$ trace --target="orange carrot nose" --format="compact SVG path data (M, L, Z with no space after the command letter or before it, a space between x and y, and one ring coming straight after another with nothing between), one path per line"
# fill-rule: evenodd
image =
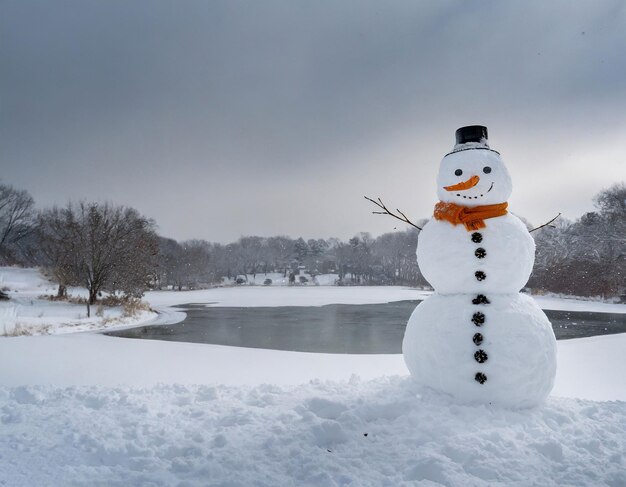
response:
M453 185L444 187L445 190L450 191L466 190L471 188L477 185L480 179L478 176L474 175L467 180Z

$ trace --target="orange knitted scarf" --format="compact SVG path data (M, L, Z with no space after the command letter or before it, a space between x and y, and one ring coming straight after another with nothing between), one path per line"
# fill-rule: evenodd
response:
M472 207L467 207L455 204L455 203L439 202L435 205L434 214L435 219L440 220L445 220L455 225L463 223L467 231L475 231L486 227L484 220L490 218L506 215L508 203L504 203Z

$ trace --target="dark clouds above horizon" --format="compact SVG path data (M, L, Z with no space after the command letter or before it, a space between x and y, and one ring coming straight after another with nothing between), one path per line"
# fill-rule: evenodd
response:
M489 127L492 146L502 152L515 182L511 210L538 223L561 211L571 219L592 208L592 195L626 177L622 148L626 134L626 4L621 1L577 2L451 2L311 2L1 1L0 5L0 179L30 191L40 207L80 199L108 200L133 206L158 221L162 234L180 239L195 237L224 242L249 234L345 238L359 231L384 232L399 228L392 220L371 215L362 195L380 196L416 218L429 216L435 200L435 173L440 158L451 148L456 127L481 122Z

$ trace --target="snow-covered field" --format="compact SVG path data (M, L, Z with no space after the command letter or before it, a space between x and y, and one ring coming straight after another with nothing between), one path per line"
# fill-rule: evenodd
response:
M56 295L56 284L46 279L37 269L31 268L0 267L0 289L6 289L11 299L7 301L0 301L0 336L10 336L48 334L70 333L124 326L129 326L155 319L156 313L142 310L133 316L125 316L121 307L104 307L92 306L91 316L87 318L87 310L85 305L39 299L43 295ZM84 289L72 288L67 291L74 296L87 296Z
M236 276L245 282L241 285L260 285L283 286L289 286L289 276L286 276L282 273L271 272L269 273L263 273L251 274ZM296 282L302 285L311 286L320 285L324 286L335 285L339 278L339 274L323 274L313 277L309 274L305 272L300 272L296 277ZM233 278L223 278L223 283L230 285L236 284L237 279ZM300 275L306 279L303 284L300 280ZM266 285L268 279L272 281ZM346 278L349 279L349 273Z
M555 388L546 405L532 410L509 410L486 406L454 405L444 396L413 386L400 355L346 355L287 352L196 344L113 338L89 332L0 338L0 486L328 486L339 485L366 486L626 486L626 333L558 342L558 369ZM162 313L161 322L181 320L181 313L167 309L173 304L197 302L218 306L299 306L335 303L373 303L422 297L416 290L399 288L242 287L201 291L148 293L147 300ZM625 306L546 297L538 300L543 308L624 312ZM18 293L25 299L41 294L27 277Z
M96 386L67 388L25 387L0 391L2 430L0 441L0 483L11 486L333 486L609 486L626 486L626 473L623 456L626 446L624 403L552 398L540 410L514 411L484 407L452 405L443 397L415 389L406 376L365 381L317 382L295 386L260 385L255 387L162 385L147 389Z

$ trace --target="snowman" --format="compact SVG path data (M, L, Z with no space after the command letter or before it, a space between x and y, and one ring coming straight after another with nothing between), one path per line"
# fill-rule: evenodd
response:
M418 238L417 259L421 272L435 290L433 295L419 304L409 319L403 342L404 359L414 379L419 383L452 396L461 402L488 403L511 407L532 407L542 402L552 390L556 369L556 340L549 320L532 298L519 292L529 278L534 262L535 244L525 225L507 210L507 202L512 190L511 179L499 153L489 148L486 126L467 126L457 130L455 148L442 159L437 179L438 202L435 207L434 216L424 227Z

